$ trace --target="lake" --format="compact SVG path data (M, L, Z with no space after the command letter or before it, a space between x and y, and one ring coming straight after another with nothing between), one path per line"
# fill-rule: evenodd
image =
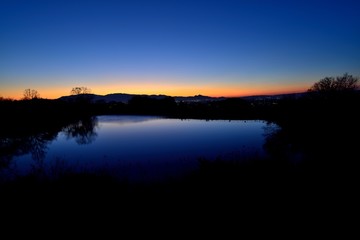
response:
M173 119L151 116L122 116L99 116L82 120L64 127L61 131L54 134L42 133L22 139L1 139L4 146L15 146L13 152L1 155L1 161L7 163L6 167L0 168L2 176L8 177L36 173L55 177L66 171L87 172L96 172L110 174L118 178L133 181L153 181L179 177L197 168L199 159L215 160L216 159L229 160L248 159L254 156L265 156L266 152L262 149L265 142L265 133L270 129L276 129L276 125L258 120L245 121L235 120L189 120Z

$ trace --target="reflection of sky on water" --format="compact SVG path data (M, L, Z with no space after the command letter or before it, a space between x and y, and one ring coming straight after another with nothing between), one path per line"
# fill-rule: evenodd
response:
M45 165L50 166L56 161L61 161L63 165L70 166L81 169L95 169L102 168L131 177L155 178L167 175L173 175L195 167L199 158L214 159L219 156L228 159L244 156L255 153L264 154L262 148L264 141L264 127L266 123L262 121L238 121L218 120L214 121L194 120L167 119L156 117L129 116L99 116L96 129L96 138L87 144L78 144L75 138L69 138L67 132L60 132L54 141L48 145L45 160ZM14 158L17 166L24 170L34 167L34 162L29 154Z
M104 116L98 116L97 119L104 125L119 125L135 123L140 122L150 121L158 119L162 119L162 117L152 116L132 115L123 115L120 117L117 115L108 115Z

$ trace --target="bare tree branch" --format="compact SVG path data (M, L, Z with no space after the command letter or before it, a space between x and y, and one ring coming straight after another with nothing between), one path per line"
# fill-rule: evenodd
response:
M40 95L36 90L32 89L25 89L23 93L23 99L26 100L35 99L40 98Z

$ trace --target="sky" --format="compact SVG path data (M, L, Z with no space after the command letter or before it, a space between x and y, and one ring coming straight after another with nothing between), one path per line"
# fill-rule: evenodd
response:
M0 97L20 99L26 88L37 90L43 98L56 98L70 94L72 87L83 86L91 89L92 93L104 95L110 93L153 94L164 94L172 96L191 96L199 94L216 97L223 96L228 97L299 92L305 91L315 82L327 76L338 76L347 73L360 77L360 0L323 1L317 0L267 0L204 0L153 0L89 1L69 0L0 0Z

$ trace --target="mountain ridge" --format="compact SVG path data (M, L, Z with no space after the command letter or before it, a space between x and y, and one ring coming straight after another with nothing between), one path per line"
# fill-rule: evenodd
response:
M155 99L161 99L165 98L170 97L172 97L167 95L161 94L157 94L159 95L153 94L149 95L145 94L137 94L117 93L113 93L104 95L92 94L82 94L82 96L84 96L88 97L94 102L102 101L107 103L112 102L118 102L127 103L134 97L147 97ZM173 97L177 103L183 101L187 102L191 102L212 101L227 99L224 97L212 97L201 95L196 95L194 96L177 96ZM66 96L63 96L57 99L64 100L69 100L69 101L73 100L79 96L77 95L70 95Z
M144 94L139 94L117 93L111 93L106 95L90 94L82 94L82 96L85 96L92 100L92 102L104 102L108 103L113 102L118 102L127 103L134 97L147 97L155 99L161 99L165 98L170 97L174 98L176 102L199 102L214 101L218 101L227 99L232 98L240 98L245 100L254 101L254 100L279 99L286 97L293 97L297 98L302 96L306 93L292 93L286 94L264 95L257 95L241 97L212 97L199 94L200 95L188 96L176 96L174 97L162 94L150 94L152 95ZM57 99L71 101L77 98L79 95L69 95L67 96L63 96Z

